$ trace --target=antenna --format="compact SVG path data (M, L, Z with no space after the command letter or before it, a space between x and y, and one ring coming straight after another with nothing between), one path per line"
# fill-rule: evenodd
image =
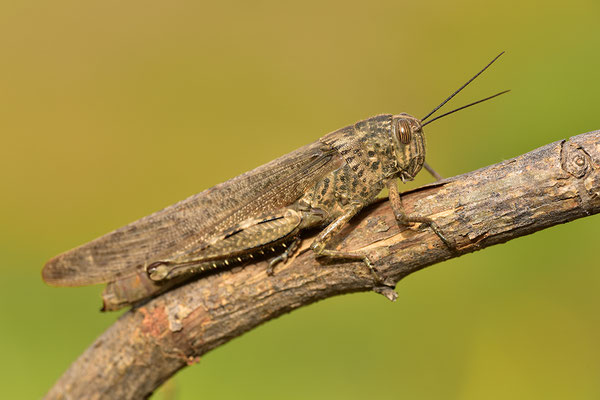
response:
M421 125L422 127L441 118L461 110L480 103L501 95L505 93L510 92L510 90L506 90L501 92L483 99L477 101L466 105L445 113L430 120L426 122Z
M470 79L457 90L436 107L429 113L425 117L420 120L424 121L428 118L438 110L461 91L469 84L481 74L497 60L505 52L503 51L498 55L481 70ZM479 102L483 101L488 99L484 99ZM496 96L491 96L494 97Z

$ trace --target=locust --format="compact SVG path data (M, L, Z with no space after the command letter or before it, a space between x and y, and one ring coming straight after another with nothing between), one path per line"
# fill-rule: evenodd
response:
M356 214L373 201L387 186L393 211L399 225L423 224L433 230L444 245L451 249L453 245L430 217L407 215L402 206L398 182L412 181L424 166L435 178L441 178L425 161L425 140L423 127L440 118L508 92L502 92L458 108L427 121L432 115L482 73L504 53L500 54L421 120L406 113L377 115L327 134L316 141L255 169L204 191L53 258L47 262L42 271L43 280L53 286L76 286L107 283L103 296L104 310L114 310L130 305L134 305L168 290L208 271L217 270L246 262L255 258L273 256L265 273L272 275L276 264L287 260L300 245L302 231L311 228L322 228L310 246L317 257L361 261L369 268L377 285L383 281L366 253L338 251L330 247L331 241Z

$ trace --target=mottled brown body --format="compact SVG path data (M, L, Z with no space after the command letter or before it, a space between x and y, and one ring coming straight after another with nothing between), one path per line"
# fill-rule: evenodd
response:
M108 282L104 295L105 309L116 309L162 292L184 281L196 273L242 262L259 255L273 253L278 261L285 261L301 230L313 227L326 226L311 247L318 255L363 260L370 266L365 254L340 254L325 247L327 243L353 216L376 197L386 185L396 187L396 178L410 181L423 166L425 146L419 120L406 114L395 115L387 114L366 119L326 135L317 141L245 174L223 183L54 258L48 262L43 271L43 279L50 284L72 286Z
M486 66L421 120L406 114L374 116L328 134L314 142L253 170L191 197L54 258L47 263L42 273L44 280L51 285L73 286L107 282L103 297L105 310L114 310L156 295L177 285L204 271L219 268L267 254L274 254L266 273L272 274L274 265L287 259L298 246L300 232L307 228L324 227L311 244L311 249L319 256L363 261L370 269L375 279L375 288L389 291L365 254L342 252L326 247L332 238L343 229L346 223L381 192L387 185L391 206L399 224L423 223L429 226L449 249L454 248L430 218L405 215L397 184L397 177L403 181L412 180L424 165L435 178L440 178L425 162L425 143L422 127L447 115L506 93L502 92L459 108L423 122L456 95L500 57L501 53Z

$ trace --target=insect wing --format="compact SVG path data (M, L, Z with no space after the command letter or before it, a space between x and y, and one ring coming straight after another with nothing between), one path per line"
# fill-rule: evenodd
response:
M43 279L50 284L60 286L78 286L112 281L134 275L140 265L148 265L154 261L170 257L187 248L200 246L249 217L280 209L291 204L324 175L340 165L341 161L335 150L317 141L246 173L220 184L69 251L61 254L48 261L42 272Z

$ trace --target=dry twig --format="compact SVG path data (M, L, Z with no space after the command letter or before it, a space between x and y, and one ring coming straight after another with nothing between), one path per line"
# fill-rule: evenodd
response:
M267 276L265 261L203 278L165 294L126 313L94 342L69 368L47 395L46 399L134 399L147 397L165 380L200 356L268 320L307 304L342 293L375 290L389 297L395 295L390 288L373 288L373 279L362 263L325 263L317 261L311 251L302 251L293 261L277 268L275 276ZM510 160L417 189L402 196L407 212L433 218L447 237L456 243L457 253L451 252L430 229L422 227L398 228L388 202L380 202L365 210L341 236L340 248L366 251L390 286L409 274L438 262L528 234L561 223L600 212L600 130L551 144ZM303 249L311 242L306 238Z

